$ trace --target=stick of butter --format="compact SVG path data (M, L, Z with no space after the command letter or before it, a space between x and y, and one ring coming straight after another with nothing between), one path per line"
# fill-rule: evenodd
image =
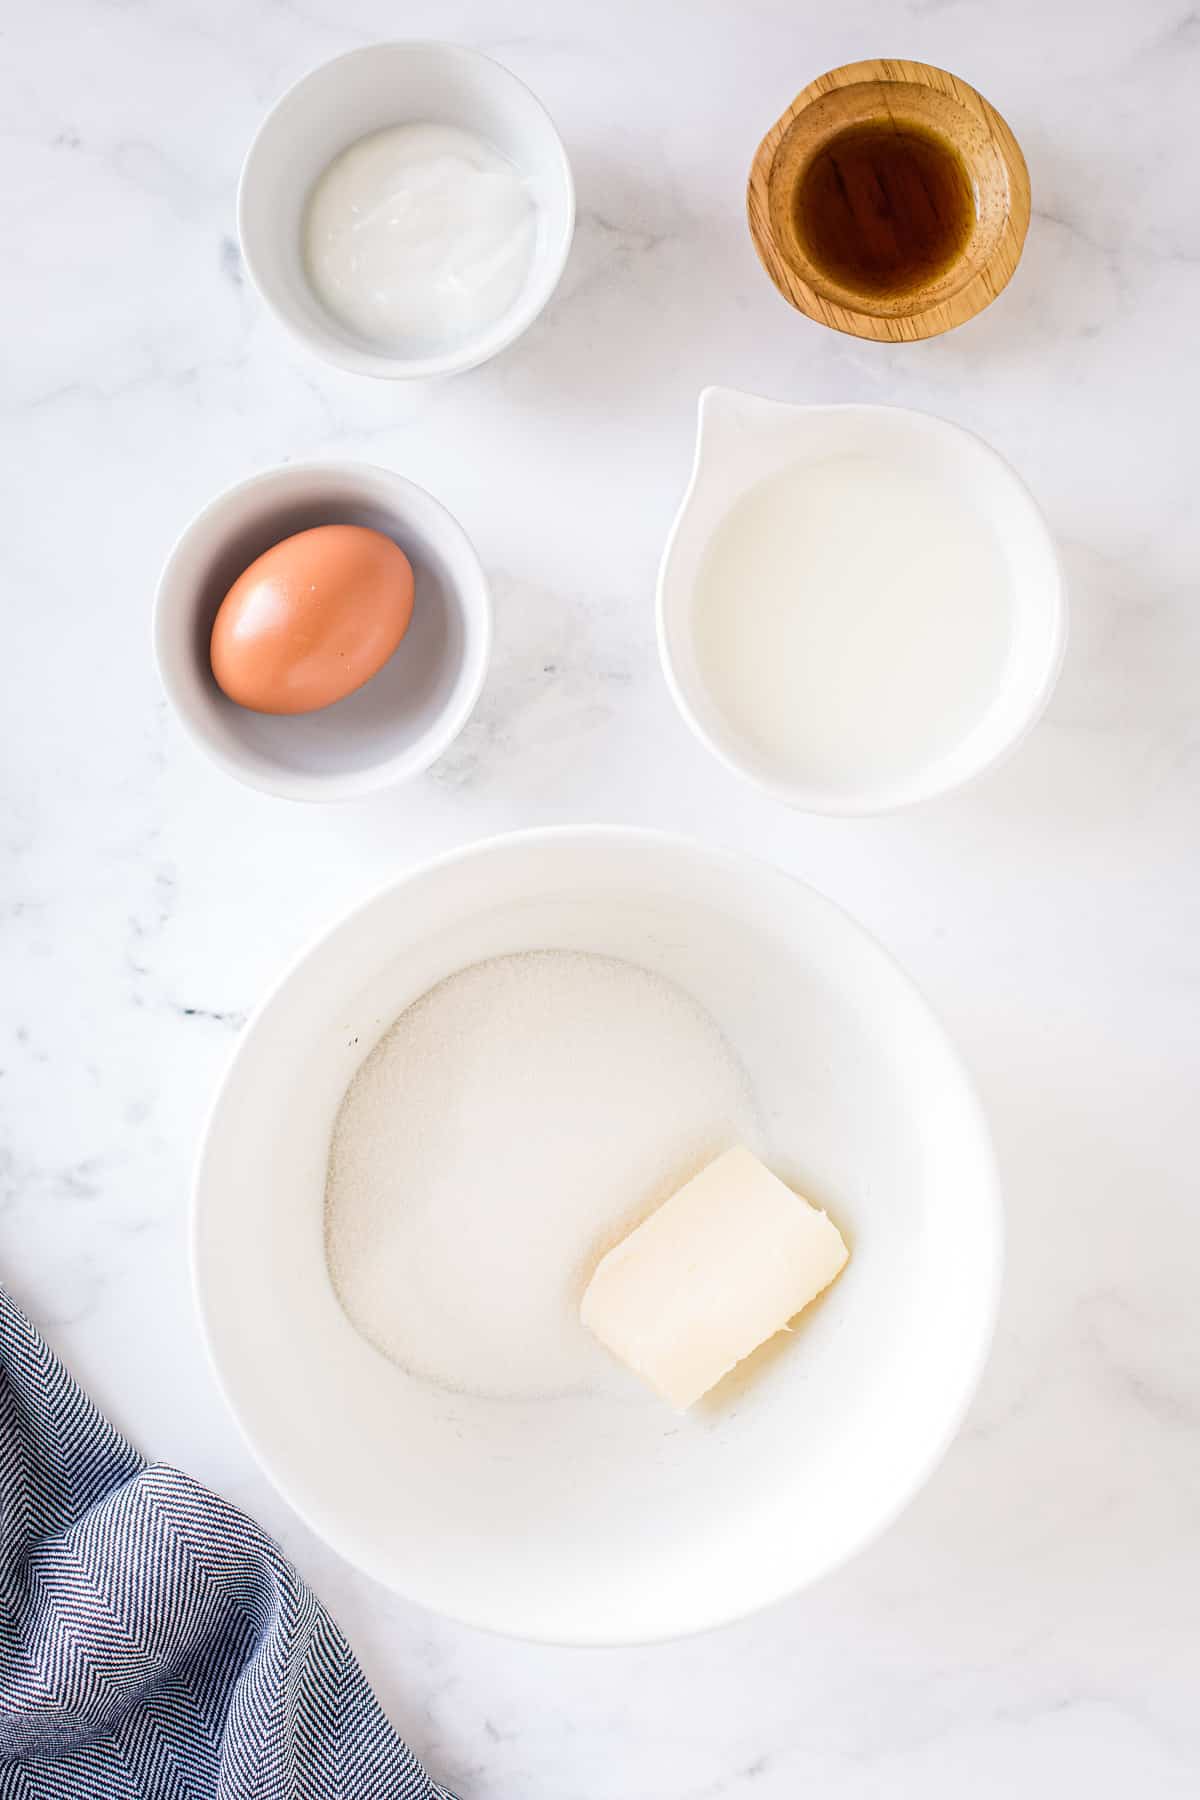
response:
M685 1410L761 1343L773 1335L835 1279L849 1257L836 1225L772 1174L748 1148L738 1146L718 1157L602 1258L584 1294L579 1316L599 1340L678 1410Z

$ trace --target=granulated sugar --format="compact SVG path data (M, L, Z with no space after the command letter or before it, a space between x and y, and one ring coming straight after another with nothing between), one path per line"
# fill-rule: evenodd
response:
M755 1107L745 1074L713 1020L681 988L611 957L541 950L482 962L442 982L404 1012L367 1058L347 1091L335 1123L326 1188L326 1249L332 1280L349 1319L372 1344L407 1370L443 1385L476 1393L533 1396L611 1378L607 1360L577 1319L580 1296L600 1256L702 1166L736 1142L757 1145Z

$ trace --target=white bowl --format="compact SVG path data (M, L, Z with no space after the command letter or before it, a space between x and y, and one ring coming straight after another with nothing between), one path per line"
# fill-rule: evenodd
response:
M530 326L550 299L565 266L573 234L575 203L571 170L561 139L541 103L512 72L477 51L435 41L386 43L351 51L312 71L287 92L268 115L247 153L238 190L238 226L243 258L260 295L289 331L319 357L356 373L393 378L438 376L475 367L504 349ZM361 337L332 317L313 292L303 268L302 221L309 193L328 165L352 143L379 129L417 121L451 125L480 134L516 166L531 188L538 210L538 237L526 283L510 309L485 331L433 353L397 354Z
M154 640L159 670L167 696L193 741L227 773L253 787L296 800L341 800L365 795L421 772L445 750L468 720L485 680L492 642L492 607L486 577L467 536L447 510L426 491L390 470L352 462L288 465L250 478L219 495L186 528L164 565L155 601ZM232 703L217 686L208 657L212 625L221 600L239 574L260 554L283 538L310 527L338 523L366 525L392 537L411 559L415 580L413 620L396 652L380 672L356 692L318 712L287 717L255 713Z
M993 765L1014 749L1040 716L1057 680L1066 644L1067 610L1062 572L1051 535L1031 494L1008 463L978 436L932 415L884 405L791 405L723 388L707 388L701 395L692 477L665 544L657 588L658 641L664 674L678 709L698 739L729 768L790 806L815 813L849 816L890 811L955 789ZM714 702L696 656L694 626L697 585L709 545L730 510L751 488L795 465L857 455L894 460L898 468L918 469L944 487L949 506L965 504L991 525L1005 549L1013 620L1008 653L996 690L945 750L929 760L919 757L869 785L848 780L839 769L813 767L803 780L770 759L762 745L749 743ZM853 732L859 723L848 710L845 730Z
M521 833L443 857L379 892L303 953L247 1026L218 1095L200 1155L193 1202L193 1271L200 1312L219 1383L263 1469L310 1526L360 1569L421 1604L464 1621L528 1639L581 1644L637 1643L690 1633L750 1612L824 1575L880 1531L924 1482L952 1438L980 1373L991 1334L1001 1260L1001 1213L989 1135L968 1078L928 1006L879 946L826 899L770 867L651 833L595 827ZM336 1302L322 1251L323 1191L332 1121L348 1081L395 1015L445 975L492 955L547 946L602 952L661 973L692 993L723 1028L755 1086L774 1168L829 1209L852 1243L852 1260L831 1294L708 1401L679 1418L630 1376L615 1388L536 1400L455 1394L402 1373L359 1337Z

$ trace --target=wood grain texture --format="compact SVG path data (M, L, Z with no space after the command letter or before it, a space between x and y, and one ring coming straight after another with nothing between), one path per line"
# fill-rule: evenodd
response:
M931 65L898 60L873 60L844 65L808 84L765 135L752 162L747 189L748 222L758 255L776 287L793 306L822 325L863 338L889 342L913 341L941 334L975 316L1004 288L1018 265L1029 222L1031 201L1028 171L1020 147L1006 122L974 87ZM793 199L801 176L821 147L849 128L878 122L917 126L949 140L962 159L975 192L977 221L960 257L933 279L900 295L882 296L856 293L813 264L797 234Z

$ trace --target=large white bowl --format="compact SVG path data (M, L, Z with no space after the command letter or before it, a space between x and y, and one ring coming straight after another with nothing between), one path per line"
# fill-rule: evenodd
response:
M650 833L595 827L517 834L441 858L376 894L303 954L246 1028L217 1099L200 1157L194 1200L193 1259L199 1307L219 1381L253 1450L279 1489L314 1530L364 1571L417 1602L476 1625L531 1639L582 1644L636 1643L686 1634L743 1615L824 1575L880 1531L924 1482L950 1441L976 1383L991 1335L1001 1259L1001 1213L989 1135L969 1081L935 1017L883 950L826 899L770 867ZM830 1209L852 1244L852 1262L828 1297L714 1398L680 1419L637 1384L540 1400L479 1398L448 1392L401 1373L358 1336L340 1309L327 1275L322 1246L323 1189L332 1119L349 1079L396 1013L445 975L490 955L547 946L602 951L666 975L693 993L723 1027L755 1085L775 1169Z
M313 70L281 98L264 121L247 154L238 191L238 229L244 261L263 299L291 334L321 358L357 373L388 378L425 378L466 370L496 355L529 327L547 304L564 269L573 235L575 207L573 179L565 150L551 119L534 94L506 68L473 49L429 40L380 44L352 50ZM500 318L467 339L440 348L403 354L358 336L325 310L310 286L303 265L303 217L311 189L329 164L356 140L386 127L419 121L450 125L482 135L522 173L538 207L538 232L531 266L520 294Z

